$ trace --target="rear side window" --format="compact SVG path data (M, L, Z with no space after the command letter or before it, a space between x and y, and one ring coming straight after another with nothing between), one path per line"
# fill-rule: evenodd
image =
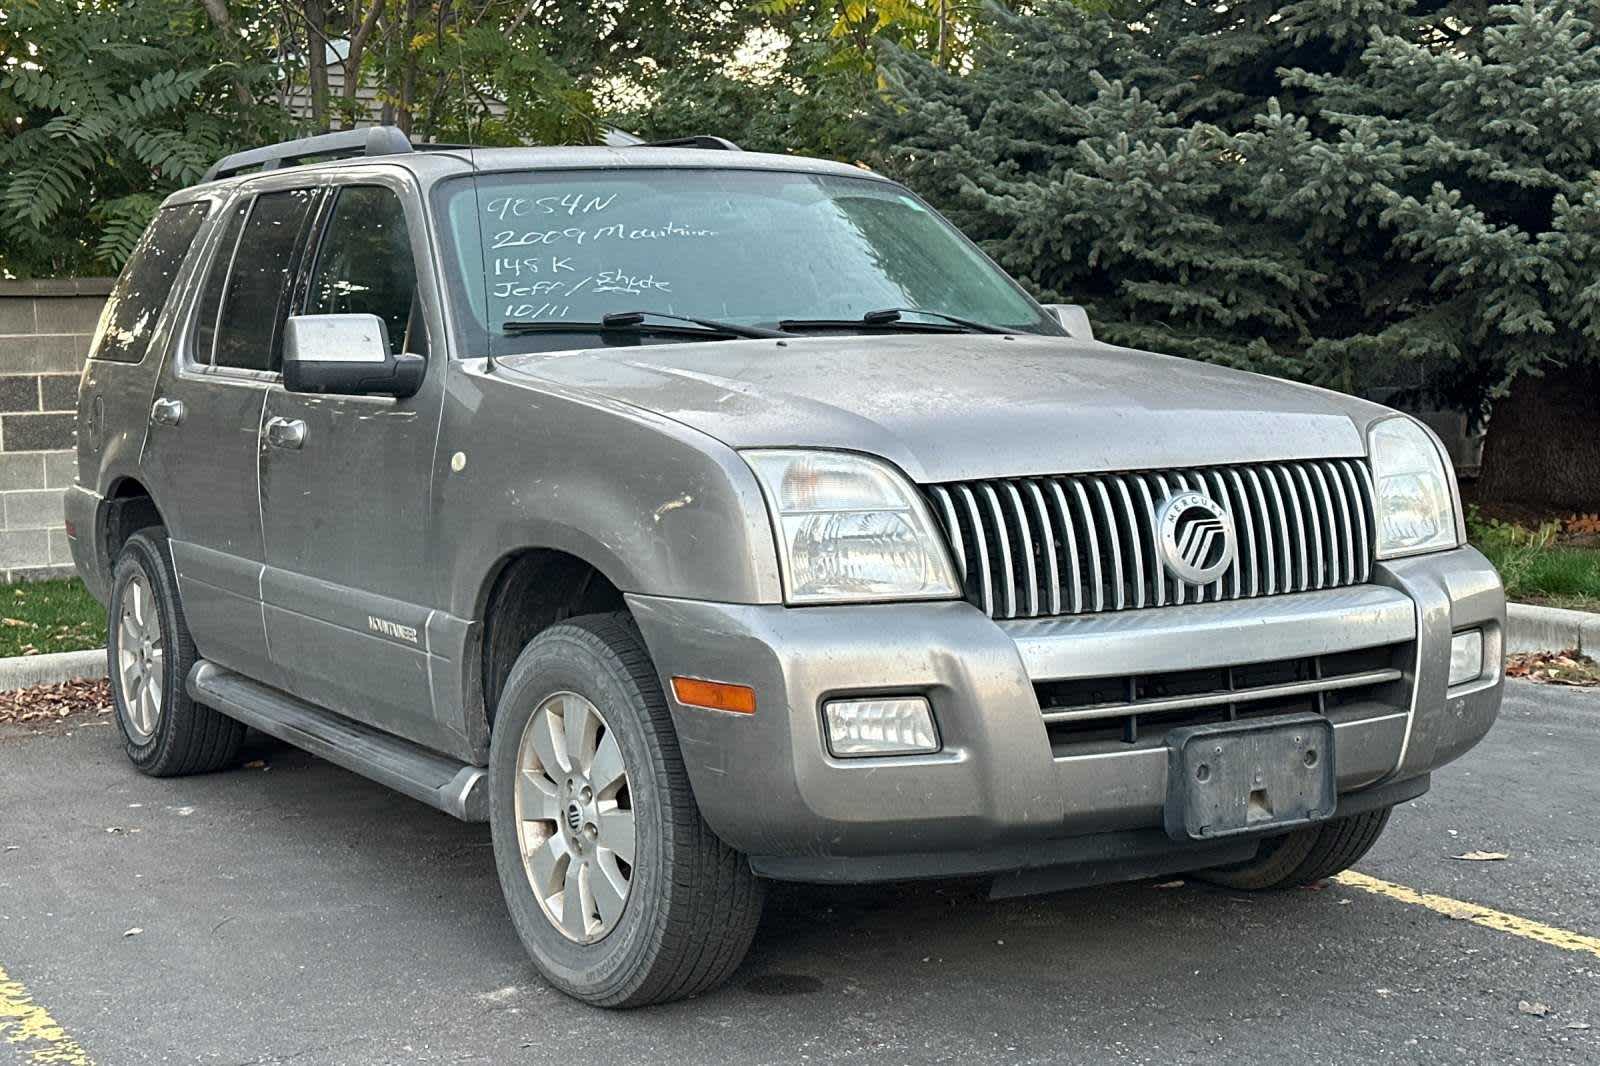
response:
M281 366L281 328L289 300L289 290L306 228L305 222L316 194L314 190L293 190L259 195L230 218L202 297L195 349L195 361L220 367L276 372Z
M373 314L385 320L391 352L425 354L425 341L417 295L415 265L402 202L392 190L379 186L346 186L339 191L333 214L319 249L307 299L306 314Z
M179 270L210 207L205 203L194 203L160 209L122 271L108 299L99 336L92 353L92 358L131 363L141 362Z
M210 364L214 345L218 314L241 227L250 210L251 201L246 200L233 208L227 220L208 274L199 307L194 349L194 358L197 363Z

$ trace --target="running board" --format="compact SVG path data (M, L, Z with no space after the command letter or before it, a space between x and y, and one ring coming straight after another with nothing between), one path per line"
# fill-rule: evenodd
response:
M191 698L238 721L387 786L466 822L488 821L487 773L483 767L468 765L344 717L206 661L201 660L190 671L186 687Z

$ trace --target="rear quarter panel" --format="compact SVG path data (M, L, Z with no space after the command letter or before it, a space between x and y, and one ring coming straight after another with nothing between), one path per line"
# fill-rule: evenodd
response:
M158 375L183 321L182 309L204 263L204 251L215 229L221 197L184 195L182 200L210 202L210 213L194 238L155 323L142 359L135 364L94 358L113 310L110 300L103 311L81 376L76 427L78 487L101 497L113 495L126 479L142 483L160 509L163 487L149 482L141 469L149 428L149 415ZM108 577L110 560L105 557L104 530L97 525L97 529L79 529L79 552L94 551L100 573ZM181 201L177 195L162 206Z

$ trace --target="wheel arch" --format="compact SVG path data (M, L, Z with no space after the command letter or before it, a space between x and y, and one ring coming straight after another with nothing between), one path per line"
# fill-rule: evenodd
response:
M167 525L163 513L146 484L136 476L131 474L114 477L108 485L102 504L97 533L97 546L106 562L105 572L109 574L111 566L129 537L143 528Z
M591 613L628 611L620 585L606 569L580 554L557 547L531 546L505 551L482 580L475 603L475 638L468 646L469 721L486 739L491 731L499 695L518 655L540 632L568 618Z

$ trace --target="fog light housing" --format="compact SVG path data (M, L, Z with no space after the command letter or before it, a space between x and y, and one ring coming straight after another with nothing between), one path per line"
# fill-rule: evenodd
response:
M935 753L940 745L929 702L923 697L881 697L875 698L827 701L824 706L828 748L834 756L847 758Z
M1483 673L1483 633L1478 628L1454 634L1452 641L1448 683L1450 687L1476 680Z

